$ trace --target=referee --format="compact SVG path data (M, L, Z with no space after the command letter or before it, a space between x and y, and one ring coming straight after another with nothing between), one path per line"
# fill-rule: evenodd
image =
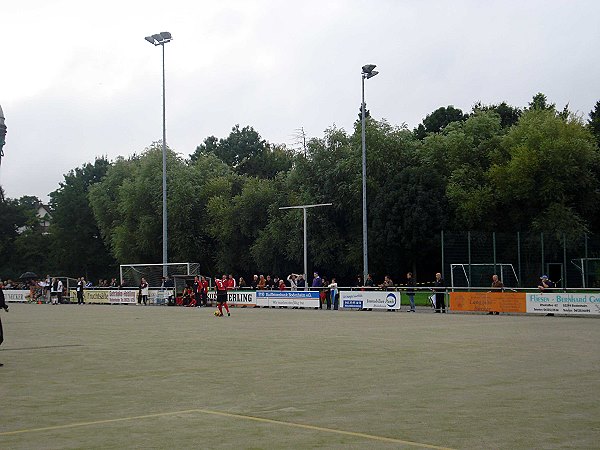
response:
M0 308L4 309L7 313L9 309L5 301L5 299L3 291L3 285L1 281L0 284ZM3 335L2 322L0 317L0 345L2 344L3 340ZM0 362L0 367L3 366L2 362L1 364Z

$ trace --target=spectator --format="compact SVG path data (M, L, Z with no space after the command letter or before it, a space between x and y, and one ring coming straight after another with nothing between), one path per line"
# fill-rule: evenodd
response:
M540 282L538 286L539 291L542 292L547 292L555 287L555 284L550 280L549 279L547 275L542 275L540 278Z
M436 304L435 305L435 313L446 313L445 296L445 284L443 279L440 273L436 273L436 278L434 282L434 288Z
M264 275L261 274L259 279L258 282L257 289L260 290L265 290L266 288L266 280L264 276Z
M110 283L110 287L113 288L118 288L118 284L116 278L112 278Z
M236 289L237 286L236 281L232 274L229 274L227 281L227 285L229 291L230 290Z
M142 277L139 288L138 299L138 304L141 304L142 301L145 306L146 306L148 301L149 290L149 286L145 279L145 278Z
M57 304L62 303L63 288L64 290L63 284L61 280L57 278L54 278L52 282L51 293L51 300L52 304Z
M279 282L279 290L282 291L286 290L286 285L284 280L282 279L280 279Z
M238 283L239 290L240 289L245 289L247 286L245 281L243 277L240 277Z
M330 301L333 305L333 310L338 310L339 304L339 296L338 285L336 279L332 277L331 283L328 285L329 291L330 289L329 295ZM330 309L329 306L329 301L326 309Z
M374 287L374 282L371 274L367 274L367 277L364 284L365 287L370 288Z
M364 284L363 281L361 274L357 275L357 279L355 285L355 287L363 287Z
M207 307L208 291L209 284L206 278L207 277L202 276L201 275L200 280L202 286L201 297L201 305L205 307Z
M257 274L253 275L253 278L250 285L251 289L256 290L258 287L259 282L259 278Z
M297 276L297 285L298 289L300 289L304 290L306 287L306 282L304 273Z
M270 275L267 275L266 278L265 285L265 289L271 290L272 288L273 290L273 283Z
M84 277L80 277L77 281L76 288L77 301L78 305L80 304L84 304L84 291L85 281Z
M45 301L46 303L50 303L51 299L51 289L52 281L50 275L47 275L43 283L44 283L43 289Z
M323 285L322 280L318 273L319 272L314 272L313 277L312 285L310 285L314 288L315 287L322 287Z
M410 305L409 313L410 312L416 312L415 305L415 299L414 301L415 293L414 289L415 285L415 280L411 271L406 274L407 281L406 279L406 284L407 288L406 293L409 299Z
M289 283L290 287L291 290L294 291L298 288L296 280L297 280L298 276L298 275L293 273L289 275L288 275L287 279Z

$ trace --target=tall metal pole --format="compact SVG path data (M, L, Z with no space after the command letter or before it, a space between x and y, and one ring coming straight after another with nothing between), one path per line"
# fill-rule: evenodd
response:
M304 249L303 248L304 255L303 253L304 259L304 271L305 283L308 283L307 254L307 208L303 206L303 220L304 224L303 231L303 235Z
M367 226L367 209L366 186L366 147L365 124L365 112L366 108L365 103L365 92L364 88L365 84L365 76L364 72L361 76L362 80L362 92L361 115L361 127L362 131L361 135L362 147L362 202L363 236L363 280L366 280L369 272L368 267L368 249Z
M162 87L163 107L163 128L162 151L162 198L163 204L162 213L163 217L162 226L162 238L163 244L162 248L163 276L167 276L168 249L167 220L167 194L166 171L166 156L167 152L166 147L166 112L165 63L165 48L164 43L161 44L162 50L162 79L163 83Z

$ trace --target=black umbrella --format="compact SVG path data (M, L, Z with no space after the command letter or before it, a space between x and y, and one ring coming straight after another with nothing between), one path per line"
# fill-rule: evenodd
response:
M35 273L31 272L25 272L18 278L23 280L28 279L37 279L38 277Z

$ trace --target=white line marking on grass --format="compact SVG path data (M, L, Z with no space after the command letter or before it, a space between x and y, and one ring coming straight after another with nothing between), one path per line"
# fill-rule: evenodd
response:
M382 442L394 443L408 445L415 447L442 450L452 450L451 448L416 442L362 433L291 422L270 419L241 414L229 413L220 411L201 409L191 409L179 411L169 412L102 420L83 422L36 428L0 432L0 436L7 436L37 432L58 430L96 425L121 422L183 414L199 413L217 416L240 419L285 426L337 434L362 438Z

